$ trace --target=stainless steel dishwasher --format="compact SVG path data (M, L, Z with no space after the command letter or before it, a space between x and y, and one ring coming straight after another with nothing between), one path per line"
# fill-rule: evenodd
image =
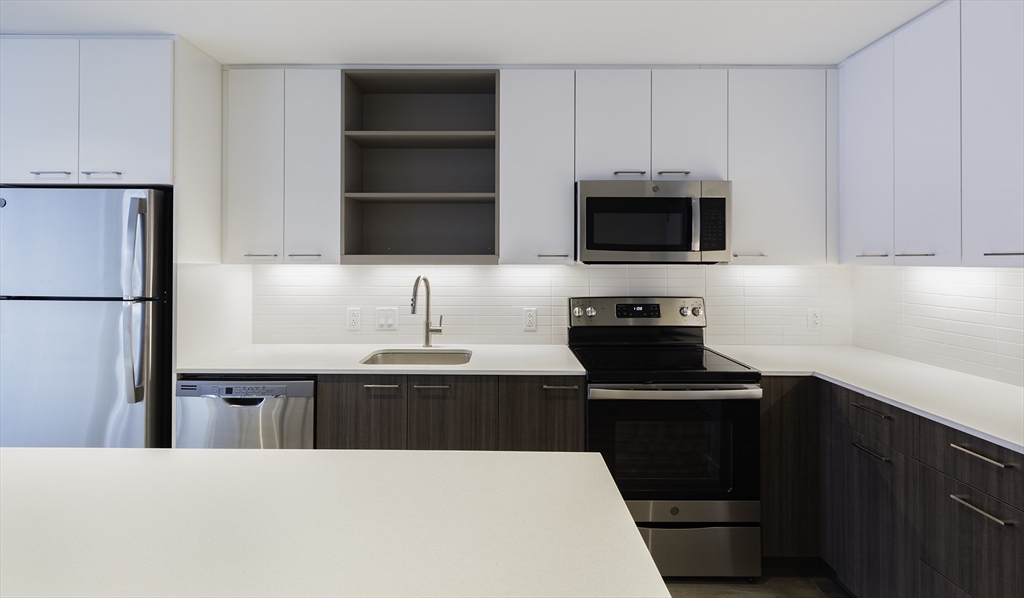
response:
M314 408L315 384L313 380L283 379L181 379L176 383L176 448L257 448L314 449Z

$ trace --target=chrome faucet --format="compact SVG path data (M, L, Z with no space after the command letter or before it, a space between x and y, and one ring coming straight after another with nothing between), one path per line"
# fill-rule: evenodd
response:
M425 287L426 299L426 310L424 324L424 342L423 346L427 348L431 347L431 335L436 334L442 334L443 318L442 314L439 319L439 324L436 328L431 325L431 301L430 286L428 278L419 275L414 283L411 302L411 313L416 314L416 308L418 291L421 279Z

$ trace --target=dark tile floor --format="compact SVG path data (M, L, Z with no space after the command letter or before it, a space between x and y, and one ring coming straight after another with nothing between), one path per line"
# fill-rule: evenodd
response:
M774 571L765 570L761 577L753 585L742 579L698 579L666 578L666 584L672 597L703 598L847 598L846 594L827 577L822 573L807 570L799 571L786 570Z

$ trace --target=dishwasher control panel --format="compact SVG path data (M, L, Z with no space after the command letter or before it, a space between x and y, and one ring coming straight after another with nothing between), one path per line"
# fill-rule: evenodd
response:
M211 396L247 398L248 397L271 397L275 396L290 397L312 397L314 393L314 382L310 380L296 381L222 381L200 380L178 380L176 387L176 395L180 397Z

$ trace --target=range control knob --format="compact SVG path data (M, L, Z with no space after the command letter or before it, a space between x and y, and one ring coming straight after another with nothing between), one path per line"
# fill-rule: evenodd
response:
M586 315L589 317L593 317L597 314L597 310L595 308L591 307L587 307L585 311Z
M690 312L689 308L687 307L681 307L679 310L680 315L684 317L688 316Z
M699 317L702 313L703 310L698 306L696 306L692 308L692 315L696 317Z
M573 310L573 316L578 318L583 316L583 312L584 313L582 308L577 306Z

